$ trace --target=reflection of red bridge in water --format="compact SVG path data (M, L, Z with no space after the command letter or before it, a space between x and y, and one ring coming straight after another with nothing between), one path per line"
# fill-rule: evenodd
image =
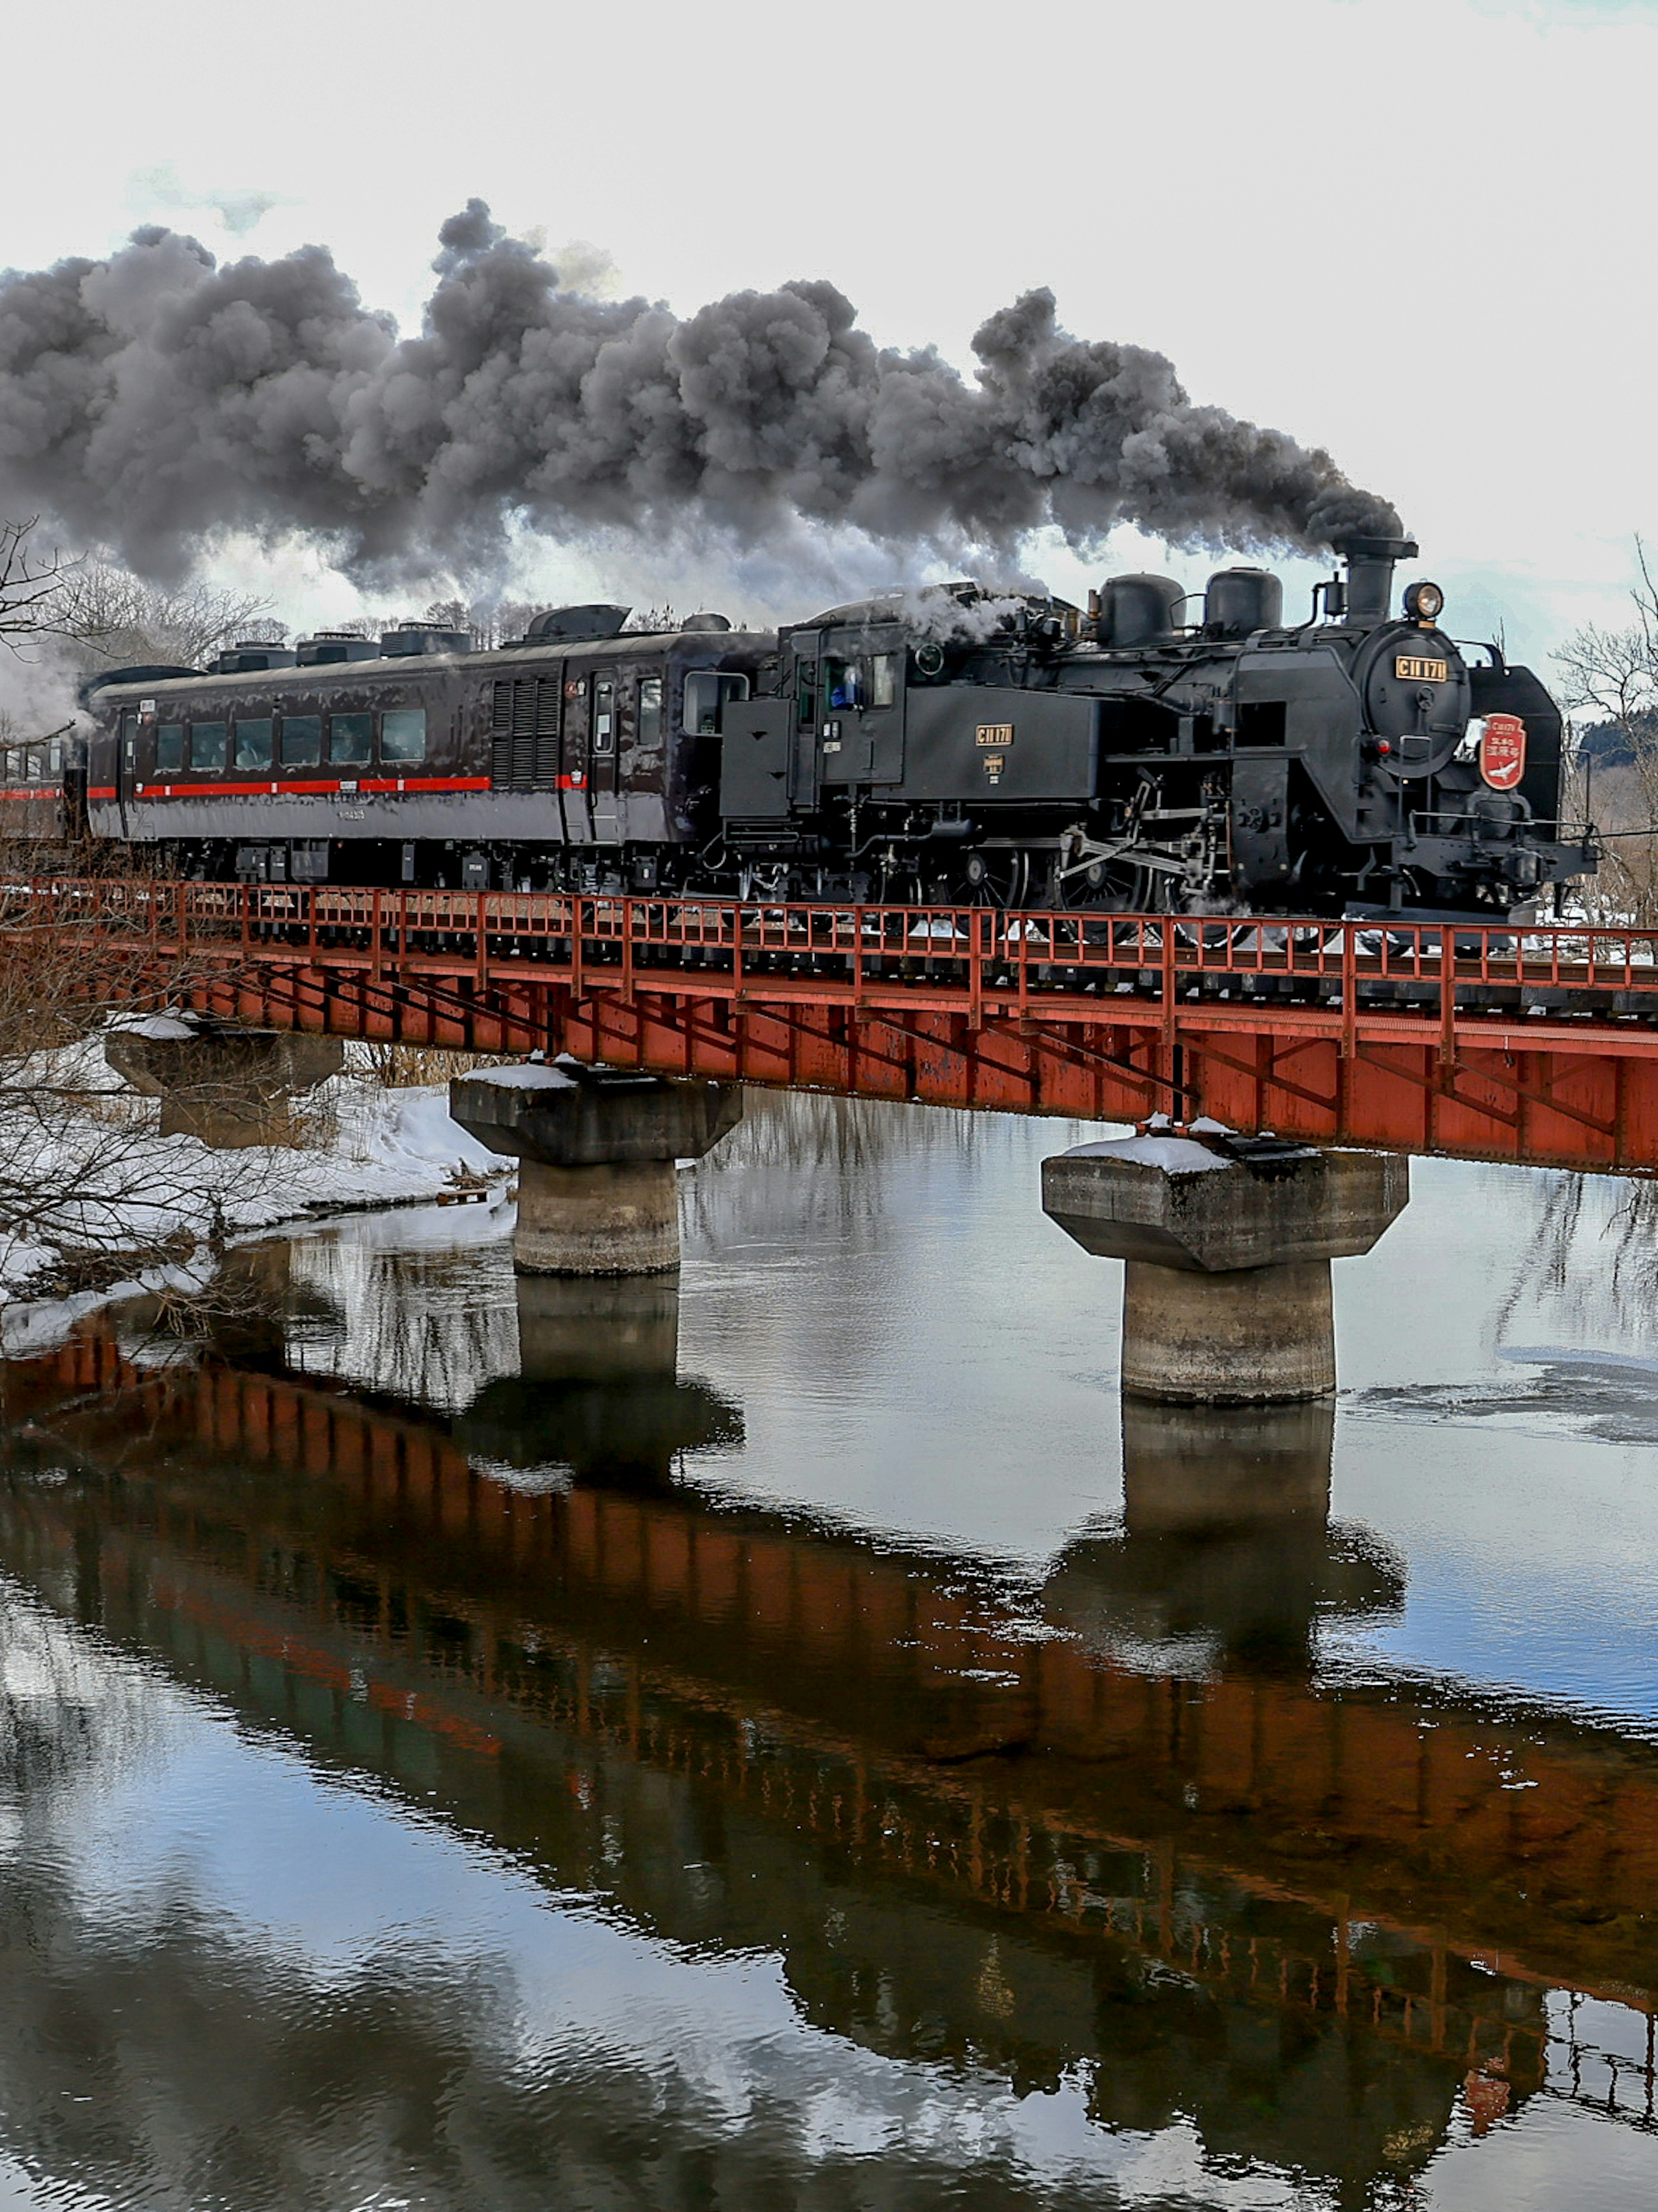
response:
M1658 931L1538 924L1515 927L1010 913L998 909L783 906L676 898L84 881L12 890L4 918L42 921L101 973L112 960L161 989L182 958L193 1003L231 1017L349 1036L508 1052L543 1045L622 1066L960 1106L1123 1120L1163 1109L1324 1141L1593 1169L1658 1170Z
M1031 1641L953 1570L756 1515L720 1512L682 1490L519 1494L477 1471L440 1426L369 1408L328 1386L223 1367L135 1370L94 1325L60 1352L8 1370L9 1426L27 1417L73 1454L119 1472L70 1512L70 1489L20 1493L1 1509L0 1556L20 1572L98 1556L99 1618L235 1692L258 1660L319 1688L341 1717L383 1729L386 1759L410 1730L452 1760L495 1762L525 1717L689 1780L885 1878L898 1877L1066 1947L1119 1943L1226 2000L1350 2025L1455 2070L1476 2118L1539 2088L1567 2057L1600 2109L1652 2126L1655 1955L1649 1911L1658 1886L1658 1755L1603 1730L1397 1689L1322 1695L1303 1678L1231 1669L1205 1681L1147 1674L1063 1639ZM1551 1988L1612 2000L1643 2020L1643 2045L1617 2058L1576 2046L1542 2002ZM269 1470L256 1485L224 1479L225 1462Z

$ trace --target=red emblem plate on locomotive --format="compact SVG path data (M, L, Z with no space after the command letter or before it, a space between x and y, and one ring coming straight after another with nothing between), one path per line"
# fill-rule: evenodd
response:
M1486 716L1479 748L1479 770L1484 781L1493 789L1507 792L1520 784L1525 772L1527 748L1525 723L1520 716L1506 713L1497 713Z

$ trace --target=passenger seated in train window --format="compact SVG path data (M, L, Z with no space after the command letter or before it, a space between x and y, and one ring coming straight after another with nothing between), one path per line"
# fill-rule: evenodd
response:
M827 707L831 711L854 710L864 703L859 671L856 664L831 659L825 661L825 694Z
M157 774L162 775L182 771L185 763L185 738L184 725L163 725L157 727L155 744L155 765Z
M896 656L892 654L874 655L872 662L871 706L876 708L890 708L896 702Z
M222 770L226 765L228 750L228 726L224 721L203 722L193 722L191 726L190 760L191 769L198 770Z
M283 716L281 726L281 762L283 768L315 766L319 764L321 757L321 717L314 715Z
M373 760L374 718L371 713L332 714L329 719L329 757L331 763L338 766L365 766Z
M238 770L267 770L272 766L274 722L270 719L238 719L234 724L234 764Z
M662 736L663 680L659 676L641 678L638 687L637 726L637 744L642 747L655 747L660 744Z
M386 764L402 764L424 762L426 757L427 741L426 710L422 708L386 710L381 715L381 759Z

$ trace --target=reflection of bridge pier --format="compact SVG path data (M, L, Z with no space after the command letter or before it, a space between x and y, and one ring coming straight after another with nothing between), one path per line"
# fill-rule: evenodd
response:
M475 1462L484 1465L511 1489L529 1490L576 1478L666 1480L679 1453L739 1440L742 1423L736 1410L702 1383L677 1377L679 1286L676 1276L580 1278L519 1274L516 1279L520 1371L489 1382L455 1423L455 1437Z
M1395 1607L1403 1596L1403 1569L1372 1540L1329 1527L1334 1408L1329 1401L1222 1409L1164 1406L1125 1397L1122 1406L1124 1505L1121 1525L1108 1534L1084 1537L1068 1545L1046 1588L1051 1614L1106 1652L1128 1641L1169 1645L1197 1638L1253 1666L1304 1671L1312 1661L1315 1626L1321 1618L1351 1618Z

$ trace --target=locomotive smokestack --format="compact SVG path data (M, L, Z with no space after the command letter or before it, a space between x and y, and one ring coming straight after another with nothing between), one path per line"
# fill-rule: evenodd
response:
M1418 549L1417 543L1406 538L1353 535L1338 537L1333 548L1347 567L1345 621L1353 627L1375 628L1388 620L1392 609L1393 576L1397 561L1416 557Z

